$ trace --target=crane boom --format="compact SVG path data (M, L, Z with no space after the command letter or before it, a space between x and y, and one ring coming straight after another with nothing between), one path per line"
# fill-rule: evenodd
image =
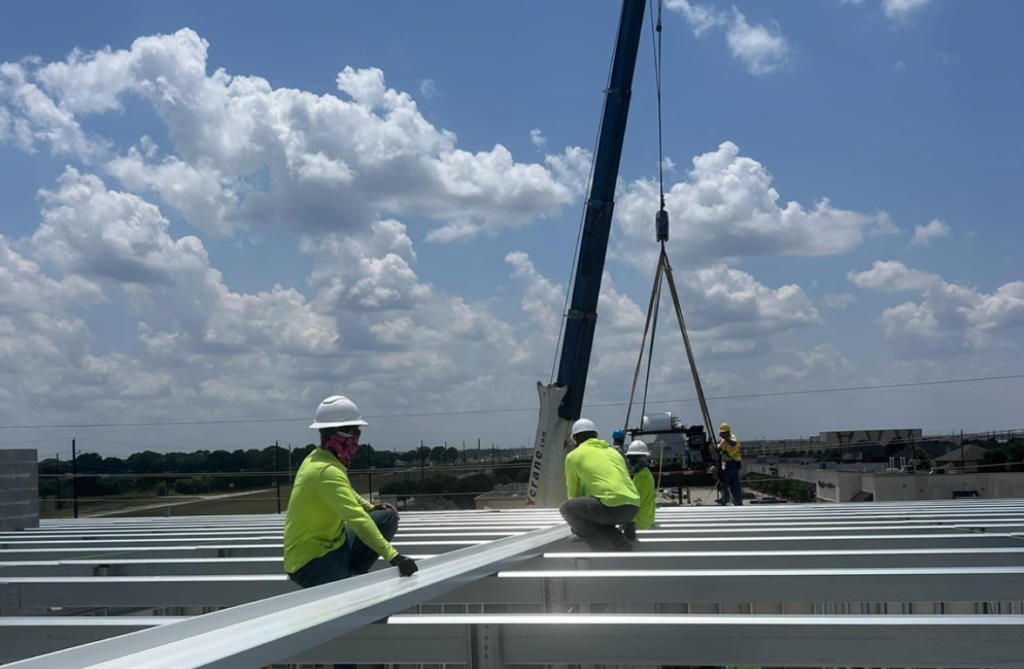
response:
M566 320L556 383L550 386L538 383L541 406L528 494L528 503L548 507L556 506L565 497L564 472L565 441L571 423L580 417L597 321L597 309L614 207L614 196L627 122L633 79L647 0L623 0L611 70L605 100L590 187L585 206L583 227L570 305Z

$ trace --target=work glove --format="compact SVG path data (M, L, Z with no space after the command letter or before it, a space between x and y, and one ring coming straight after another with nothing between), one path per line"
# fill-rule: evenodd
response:
M390 561L390 565L397 567L401 576L406 577L411 576L419 570L414 560L411 559L402 555L398 555Z
M637 541L637 530L635 524L631 523L626 525L623 531L625 538L629 541L633 542Z

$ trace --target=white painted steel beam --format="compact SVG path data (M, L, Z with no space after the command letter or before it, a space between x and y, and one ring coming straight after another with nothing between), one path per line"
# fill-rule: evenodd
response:
M390 617L389 625L414 625L437 631L453 626L491 625L502 628L506 664L557 664L738 665L806 667L853 666L911 667L1020 668L1024 642L1024 616L905 616L621 615L538 615L398 615Z
M771 569L836 568L937 567L1024 566L1024 544L1018 547L995 547L924 549L821 550L679 551L616 553L549 553L518 568L524 570L547 569L573 569L578 560L584 560L590 569L735 569L752 568Z
M82 648L54 653L8 665L13 669L186 669L248 669L289 658L386 617L543 552L552 543L568 536L567 527L559 527L501 540L483 546L438 557L412 578L401 578L391 569L220 611L189 620L87 645Z
M755 616L593 615L560 616L544 615L392 616L388 625L371 625L288 658L286 662L419 663L468 663L471 626L485 624L502 631L505 662L517 664L590 663L718 665L737 664L806 667L834 666L943 667L977 667L1008 668L1020 666L1020 646L1024 641L1024 620L1019 616ZM0 662L10 662L33 652L66 648L179 620L175 618L49 618L43 627L36 619L0 619Z
M1024 567L967 567L960 568L795 569L697 570L609 570L505 571L498 574L498 580L529 581L545 579L564 579L567 601L588 603L672 603L695 602L739 603L748 602L915 602L934 601L938 595L942 601L993 601L1013 598L1013 592L1024 600Z
M331 664L342 661L361 664L386 663L466 663L468 657L469 629L461 626L449 626L440 631L411 626L400 628L379 624L373 624L302 652L283 661L287 663ZM14 662L176 622L194 619L187 617L89 617L0 617L0 664Z
M220 543L168 546L163 544L111 546L104 545L91 547L85 546L41 548L16 548L0 550L0 562L23 561L35 559L66 559L99 557L142 558L147 556L174 557L201 556L206 557L256 557L283 556L283 543L243 543ZM390 543L404 553L430 552L436 554L487 543L489 539L403 539L397 538Z
M581 604L757 603L870 602L966 602L1024 600L1024 567L971 567L967 568L806 569L686 570L599 570L503 571L495 578L481 580L436 600L445 603L488 603L533 604L542 601L544 579L563 580L566 601Z
M644 537L639 539L639 550L739 550L743 548L756 549L810 549L840 546L845 549L869 549L885 547L926 548L977 546L1020 546L1021 535L1010 533L985 533L951 532L946 533L876 534L812 535L807 536L693 537ZM568 549L572 550L571 544L567 544Z
M763 551L678 551L619 553L551 553L523 564L519 569L574 569L578 560L585 560L590 569L758 569L936 567L1024 566L1024 541L1020 547L917 549ZM283 574L282 558L277 556L232 558L200 557L120 559L45 560L0 562L0 578L18 576L153 576ZM415 560L428 559L433 554L410 554Z
M507 603L540 604L543 600L544 579L564 579L567 601L581 603L663 603L716 602L720 603L992 601L1024 599L1024 567L835 569L657 570L591 570L502 571L497 578L480 579L435 601L447 603ZM63 607L234 606L298 590L283 573L221 576L92 577L0 577L0 606L9 608Z

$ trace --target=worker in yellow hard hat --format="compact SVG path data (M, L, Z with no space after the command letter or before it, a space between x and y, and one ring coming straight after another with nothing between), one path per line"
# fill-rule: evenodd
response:
M743 505L742 486L740 478L741 464L741 449L739 439L731 432L731 426L727 423L721 423L719 430L720 440L717 447L721 456L724 472L722 483L722 494L723 504L728 504L731 496L733 505Z

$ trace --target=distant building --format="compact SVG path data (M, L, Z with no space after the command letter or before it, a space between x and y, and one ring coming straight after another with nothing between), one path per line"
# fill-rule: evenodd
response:
M528 483L510 483L495 488L491 491L478 496L474 498L476 509L516 509L526 507Z
M1024 472L985 472L947 473L941 468L934 473L922 472L887 472L865 466L830 466L829 468L779 463L744 462L744 470L752 474L762 474L803 481L814 485L818 502L845 502L947 500L963 497L994 498L1024 498ZM954 452L942 457L953 458ZM965 458L969 454L965 446Z
M891 443L915 443L922 440L923 429L892 429L820 432L819 440L826 445L836 447L843 446L872 445L887 446Z
M818 436L808 438L760 441L756 452L767 454L791 453L825 451L840 451L844 460L857 461L884 457L887 448L894 444L913 445L922 441L923 430L919 428L902 429L856 430L820 432Z
M896 462L900 462L900 458L905 458L908 462L916 458L916 449L921 448L935 461L955 448L959 451L959 447L952 442L945 440L928 439L909 445L893 454Z
M968 444L961 448L957 447L942 456L935 458L936 467L957 468L961 468L967 470L976 470L981 463L988 449L976 444Z

